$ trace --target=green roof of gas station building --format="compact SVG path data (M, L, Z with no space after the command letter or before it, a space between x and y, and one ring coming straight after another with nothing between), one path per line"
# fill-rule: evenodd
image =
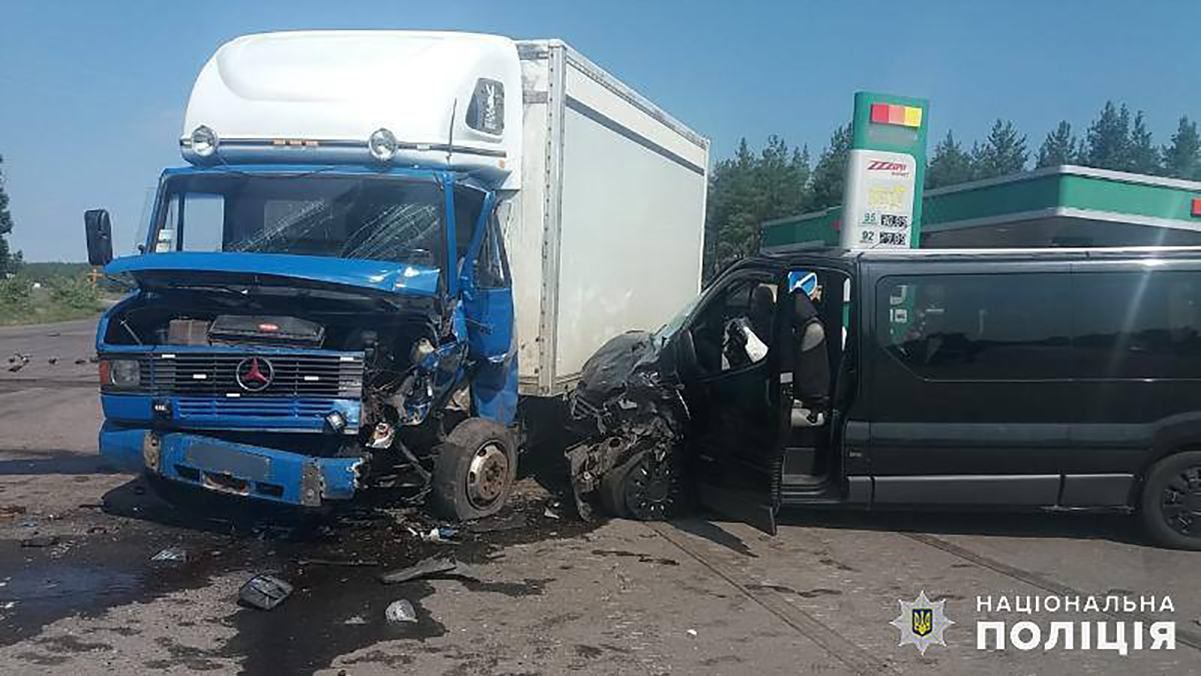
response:
M941 248L1019 246L1105 246L1155 244L1172 245L1201 244L1201 182L1066 165L925 191L923 198L921 247ZM821 211L773 220L761 224L761 246L765 251L838 244L842 207L834 207Z

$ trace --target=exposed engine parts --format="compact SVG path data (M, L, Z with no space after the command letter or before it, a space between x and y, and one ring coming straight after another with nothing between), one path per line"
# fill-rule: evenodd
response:
M365 297L303 293L252 294L231 287L226 294L211 294L184 287L145 294L109 321L106 343L162 347L156 354L180 352L173 361L188 367L188 373L177 367L170 377L199 393L226 398L328 397L332 400L358 402L357 428L344 409L323 411L325 435L273 435L238 431L212 432L224 438L318 456L361 458L362 483L406 489L398 498L414 503L423 499L429 488L434 450L446 431L471 409L470 389L458 376L465 363L466 344L433 323L428 308L414 308L412 312ZM150 379L159 388L166 372L159 368Z
M677 499L676 490L683 461L682 443L689 412L677 382L663 379L657 364L658 353L649 334L631 332L611 340L585 364L581 382L570 398L573 427L586 440L567 450L574 492L581 517L590 518L598 504L619 515L635 511L669 511L671 501ZM626 472L640 472L637 484L642 493L634 496L623 495Z

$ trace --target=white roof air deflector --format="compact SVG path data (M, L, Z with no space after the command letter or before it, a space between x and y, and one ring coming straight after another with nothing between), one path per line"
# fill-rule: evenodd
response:
M506 37L466 33L399 31L307 31L247 35L223 44L203 68L192 89L181 137L181 152L189 162L379 163L367 146L372 134L382 129L394 136L396 149L388 162L393 165L445 168L476 172L484 180L507 183L507 177L519 178L522 123L521 74L516 45ZM215 151L206 156L192 148L193 133L203 125L217 138Z

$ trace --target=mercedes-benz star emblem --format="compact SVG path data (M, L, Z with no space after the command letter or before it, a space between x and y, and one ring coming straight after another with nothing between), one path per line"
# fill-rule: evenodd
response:
M249 357L239 362L236 368L235 376L237 384L244 390L248 392L260 392L266 389L274 379L274 368L269 360L259 357Z

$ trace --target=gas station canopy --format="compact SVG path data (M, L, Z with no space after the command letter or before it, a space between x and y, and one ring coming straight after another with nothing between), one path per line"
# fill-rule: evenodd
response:
M1066 165L926 191L922 201L921 248L978 248L1079 246L1201 245L1201 182ZM822 211L769 221L761 224L761 248L766 252L839 245L842 226L842 207L833 207Z

